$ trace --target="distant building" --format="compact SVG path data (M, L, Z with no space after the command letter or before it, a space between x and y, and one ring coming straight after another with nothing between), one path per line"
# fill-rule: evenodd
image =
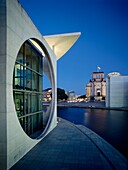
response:
M92 75L92 79L90 81L86 86L86 96L88 100L99 100L97 101L105 100L106 94L106 81L104 77L104 72L93 72Z
M106 107L128 107L128 76L121 76L120 73L116 72L115 72L108 74L108 75L106 79L106 89L107 93L106 94Z
M71 92L65 91L65 93L68 97L68 99L66 100L71 101L75 101L77 98L77 96L74 91L69 91Z
M90 100L91 94L91 87L92 87L91 83L90 83L86 85L86 97L89 101Z

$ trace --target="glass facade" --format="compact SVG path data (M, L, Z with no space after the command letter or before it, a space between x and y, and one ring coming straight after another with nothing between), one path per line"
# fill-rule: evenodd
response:
M26 41L22 46L18 54L15 64L13 78L13 86L14 98L15 106L18 118L21 125L23 129L29 137L35 138L40 135L43 129L43 121L42 100L42 68L43 62L42 64L43 59L41 58L43 58L42 54L39 53L29 41Z

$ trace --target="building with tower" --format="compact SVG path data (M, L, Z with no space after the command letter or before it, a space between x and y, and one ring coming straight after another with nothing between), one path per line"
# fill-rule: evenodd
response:
M106 81L104 77L104 72L93 72L92 74L92 78L88 84L86 86L86 96L88 100L93 100L100 101L105 100L106 94Z

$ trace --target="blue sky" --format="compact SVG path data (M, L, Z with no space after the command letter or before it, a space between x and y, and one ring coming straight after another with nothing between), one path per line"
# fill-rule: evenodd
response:
M101 71L105 71L105 78L109 72L117 71L124 75L128 75L128 0L59 0L31 0L30 2L25 0L19 0L23 7L26 11L36 26L43 35L57 34L75 32L81 32L81 36L71 49L57 62L58 72L58 87L62 88L69 91L74 91L78 94L85 94L85 86L91 78L91 74L93 71L97 71L97 66L101 66ZM46 79L45 81L45 87L49 86L48 85Z

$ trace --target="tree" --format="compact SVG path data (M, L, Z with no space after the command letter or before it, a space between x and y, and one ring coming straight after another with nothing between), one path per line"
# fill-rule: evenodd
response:
M82 98L85 99L86 97L86 95L82 95L77 98L80 99Z
M57 88L57 98L58 102L60 100L67 100L68 96L66 95L64 90L59 88Z

